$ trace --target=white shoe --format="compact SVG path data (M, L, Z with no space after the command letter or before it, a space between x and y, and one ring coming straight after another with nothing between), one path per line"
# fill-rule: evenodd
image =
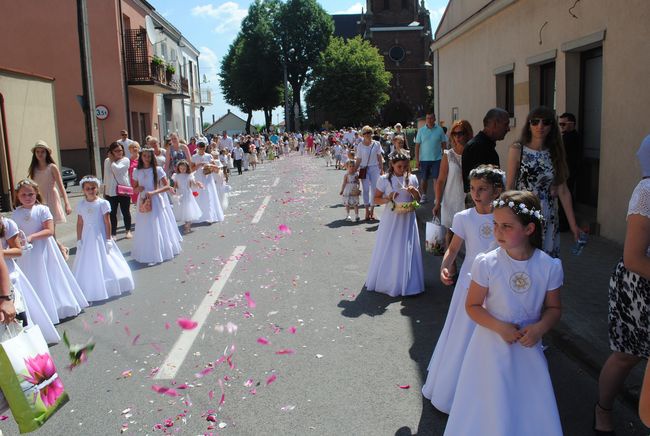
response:
M352 217L351 216L347 216L345 220L348 221L352 221Z

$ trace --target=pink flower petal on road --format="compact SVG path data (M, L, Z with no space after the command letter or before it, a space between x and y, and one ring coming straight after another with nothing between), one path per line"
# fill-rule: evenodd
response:
M0 416L0 421L4 421L8 419L9 417L5 415L1 415L3 416Z
M214 395L214 391L212 390L211 389L208 393L208 396L210 400L213 400Z
M124 329L127 335L127 336L131 336L131 334L130 330L128 326L124 326Z
M245 387L251 387L253 384L254 383L253 379L248 379L244 384Z
M247 302L248 307L251 308L255 308L256 306L256 305L255 301L251 298L250 293L251 292L245 292L245 294L244 295Z
M262 345L268 345L270 344L269 340L263 337L259 337L256 342Z
M214 368L212 367L207 367L201 371L200 372L195 374L196 379L197 378L201 378L208 375L214 371Z
M280 355L285 355L294 354L295 352L295 350L291 349L281 349L277 351L276 350L275 354Z
M288 330L290 334L295 334L297 329L295 326L291 326Z
M155 385L152 385L151 389L156 392L160 394L165 395L172 397L175 397L179 395L176 390L167 387Z
M278 377L274 374L267 378L266 383L267 386L274 382L277 378Z
M283 233L290 235L291 235L291 229L287 226L284 224L282 224L278 226L278 230Z
M178 318L176 322L182 329L187 330L191 330L197 327L198 323L189 319L185 318Z
M165 328L166 330L170 329L171 326L169 322L166 322L165 324Z
M132 345L135 346L141 335L139 334L137 335L136 335L132 341Z
M408 385L399 385L397 386L401 389L410 389L410 385L406 384Z
M225 402L225 393L223 381L222 379L219 379L219 385L221 389L221 396L219 404L219 406L223 405Z

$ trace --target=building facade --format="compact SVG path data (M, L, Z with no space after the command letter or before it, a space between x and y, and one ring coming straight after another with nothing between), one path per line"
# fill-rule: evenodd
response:
M203 131L205 136L221 136L224 130L230 136L237 134L246 134L246 121L233 113L228 109L226 114L213 121L213 123ZM258 133L256 128L251 125L250 128L250 133L254 134Z
M559 113L572 112L578 118L577 127L583 137L584 148L575 201L579 221L608 238L622 242L625 234L625 216L630 195L640 176L635 154L641 141L650 131L650 122L643 108L650 99L650 87L646 85L650 74L650 60L646 55L650 38L650 3L643 0L628 0L623 7L612 8L603 0L585 0L574 4L559 0L539 2L528 0L451 0L437 30L431 47L434 57L434 90L436 111L440 120L468 119L477 132L481 127L481 120L488 109L497 105L511 113L511 131L497 147L502 163L506 163L508 146L518 139L528 112L539 105L549 106Z

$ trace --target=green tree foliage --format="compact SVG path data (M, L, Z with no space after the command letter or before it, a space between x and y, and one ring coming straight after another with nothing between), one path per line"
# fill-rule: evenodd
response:
M389 100L388 92L392 75L385 70L384 61L377 48L358 36L345 42L342 38L333 38L325 51L321 53L320 57L312 72L312 82L307 94L306 99L309 106L317 108L327 114L328 120L337 126L367 124Z
M267 126L271 123L271 110L280 104L280 86L282 82L282 70L279 47L274 37L273 18L280 7L276 0L257 0L249 7L249 13L242 23L241 30L229 48L221 63L220 84L225 102L238 107L247 114L247 132L250 128L250 122L253 110L264 110Z
M334 29L334 24L329 14L314 0L289 0L281 6L279 12L276 16L276 23L274 27L281 52L282 59L286 62L288 77L292 90L293 101L291 103L290 129L295 131L293 109L296 103L301 106L300 100L301 90L306 81L308 72L318 61L320 53L327 48Z

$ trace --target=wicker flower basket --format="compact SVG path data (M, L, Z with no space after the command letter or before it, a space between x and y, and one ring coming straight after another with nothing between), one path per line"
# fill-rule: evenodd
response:
M416 208L413 202L396 202L394 208L392 209L394 213L399 214L407 214L411 212L414 212Z

